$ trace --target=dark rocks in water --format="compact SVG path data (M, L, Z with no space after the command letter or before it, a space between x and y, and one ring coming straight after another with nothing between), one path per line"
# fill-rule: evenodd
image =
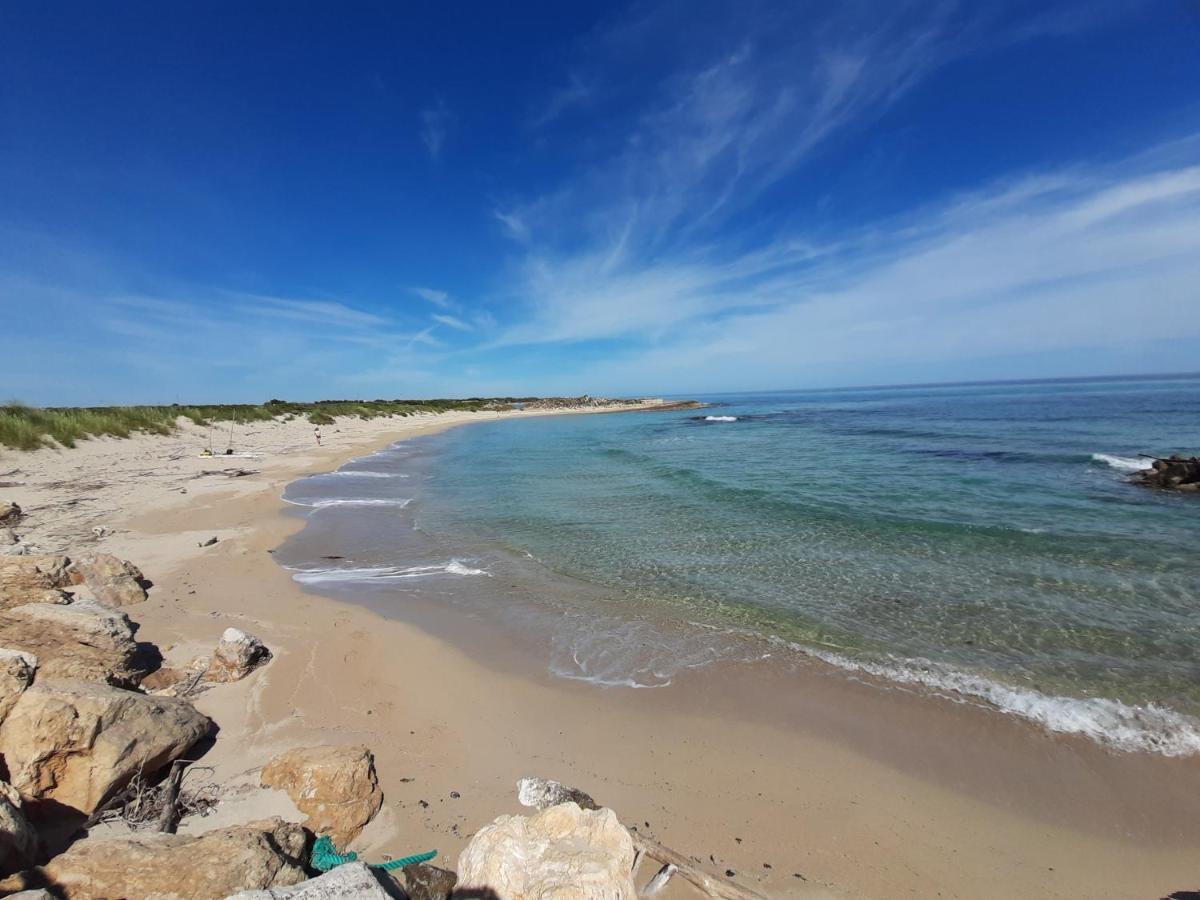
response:
M427 864L413 864L403 868L406 891L411 900L448 900L457 882L456 873Z
M1174 455L1168 458L1154 458L1151 468L1136 473L1131 479L1133 483L1147 487L1177 490L1185 492L1200 492L1200 457L1184 457L1180 455Z

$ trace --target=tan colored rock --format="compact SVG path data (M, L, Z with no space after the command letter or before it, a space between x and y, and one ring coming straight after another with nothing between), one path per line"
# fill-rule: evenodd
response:
M243 678L256 668L270 659L270 653L259 639L239 629L230 627L225 630L211 659L204 677L205 681L219 683L236 681Z
M85 585L97 601L108 606L120 607L145 601L147 597L143 573L133 564L109 554L100 553L75 560L69 570L72 583Z
M630 874L635 853L632 838L610 809L586 810L569 801L527 817L503 815L477 833L459 856L457 891L491 889L504 900L635 900L636 890Z
M37 835L24 816L21 799L18 791L6 782L0 781L0 875L7 875L26 868L35 862L38 852L39 843Z
M271 759L261 772L262 785L286 791L298 808L307 815L306 826L318 835L329 834L339 849L345 849L381 808L382 794L378 786L373 757L367 748L359 746L328 746L289 750Z
M36 656L22 651L0 648L0 723L5 718L20 696L32 682L38 663Z
M0 608L9 608L31 603L67 603L71 597L61 589L71 584L67 570L69 559L63 555L33 554L27 555L0 556Z
M8 767L10 780L26 801L51 801L89 815L139 773L150 775L159 771L210 732L211 722L184 699L153 697L95 682L41 677L22 694L0 727L0 752Z
M375 872L365 864L355 862L341 865L317 877L291 886L241 892L225 900L388 900L395 895L385 890ZM408 900L421 900L410 895Z
M23 515L21 508L17 503L9 501L0 501L0 524L11 526L17 524Z
M0 646L32 653L39 659L39 670L43 676L100 681L120 686L135 686L145 672L145 667L139 660L134 636L135 628L126 614L92 601L79 601L66 605L35 603L0 611Z
M117 838L90 838L79 841L45 865L0 882L0 891L47 886L67 900L213 900L245 891L297 884L307 879L303 866L309 839L303 827L275 818L195 835L143 833Z

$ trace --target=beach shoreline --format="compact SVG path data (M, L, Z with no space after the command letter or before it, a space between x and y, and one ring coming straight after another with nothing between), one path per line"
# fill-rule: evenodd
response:
M0 471L17 468L3 494L28 508L30 537L48 550L79 550L81 541L137 562L155 584L148 601L127 610L173 665L208 651L227 625L258 634L276 655L270 665L244 682L205 693L196 704L222 728L206 760L218 782L246 784L242 797L225 802L216 819L240 821L292 808L281 794L255 789L255 768L281 749L315 743L364 743L375 751L387 811L364 832L360 847L368 856L438 848L450 865L469 834L499 814L517 811L513 783L522 775L542 775L579 786L653 836L772 896L1139 896L1162 896L1194 885L1200 776L1197 760L1112 753L1081 739L1049 735L1009 717L832 675L816 666L798 678L768 667L720 666L684 675L668 689L633 692L553 679L496 632L449 615L439 628L422 628L301 589L271 553L305 524L280 498L286 484L401 440L497 415L454 413L400 421L342 422L326 429L326 447L313 448L307 423L273 423L244 438L277 448L260 460L237 459L252 475L201 475L191 454L162 462L198 440L197 434L86 442L77 450L0 454ZM184 828L209 829L211 818L187 822Z

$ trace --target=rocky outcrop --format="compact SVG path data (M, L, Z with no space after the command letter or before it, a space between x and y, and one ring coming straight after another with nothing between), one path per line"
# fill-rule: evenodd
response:
M21 695L32 682L38 665L37 657L25 652L0 648L0 723L6 717Z
M1151 468L1137 472L1132 479L1134 483L1148 487L1178 490L1184 492L1200 492L1200 457L1187 458L1179 455L1174 455L1166 459L1154 459Z
M457 882L457 876L454 872L430 865L418 863L404 867L405 887L409 900L449 900Z
M34 603L65 603L70 601L70 596L61 589L71 584L67 570L69 558L59 555L36 554L30 555L0 556L0 609Z
M285 790L300 811L307 815L306 826L316 833L330 835L338 848L343 849L353 841L382 806L382 794L378 785L372 753L366 748L359 746L328 746L289 750L271 759L262 771L261 781L264 786Z
M522 805L540 810L566 802L572 802L586 810L595 810L600 807L589 795L580 790L562 784L556 781L534 777L526 777L518 780L518 802Z
M609 809L589 811L569 802L548 808L529 817L505 815L479 831L462 852L458 862L459 891L490 889L506 900L532 900L549 897L565 900L633 900L637 896L631 873L635 850L631 836Z
M0 781L0 875L8 875L26 868L35 862L38 852L39 842L36 833L25 818L19 792L8 783Z
M204 680L213 683L233 682L243 678L256 668L270 659L270 653L259 639L239 629L230 627L225 630L204 675Z
M318 877L291 886L241 892L225 900L388 900L392 896L382 887L378 878L367 865L360 863L350 863L338 867ZM410 895L410 900L420 899Z
M185 700L152 697L94 682L47 678L41 673L35 683L22 693L0 727L0 747L11 781L26 801L54 802L87 816L139 773L154 774L186 751L209 732L212 723Z
M135 686L145 672L143 664L139 662L133 624L124 613L91 601L80 601L67 605L35 603L0 611L0 646L36 655L42 676L100 681L119 686Z
M109 554L95 554L73 561L69 571L72 583L85 585L97 601L108 606L120 607L145 601L147 596L144 574L133 564Z
M138 834L117 838L81 840L43 866L0 882L0 890L46 887L67 900L113 900L127 897L142 900L214 900L246 891L298 884L307 878L302 863L307 854L308 835L301 827L277 818L218 830L199 835Z
M17 503L10 501L4 501L0 500L0 525L13 526L17 524L23 516L21 508Z

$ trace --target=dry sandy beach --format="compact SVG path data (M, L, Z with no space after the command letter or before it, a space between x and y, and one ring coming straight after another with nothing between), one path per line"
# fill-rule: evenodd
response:
M214 816L184 822L185 832L277 813L297 815L284 793L258 788L257 768L283 748L359 741L374 750L386 805L355 847L368 859L438 849L449 866L473 831L501 813L518 812L514 781L535 774L581 787L631 825L772 897L1071 897L1153 898L1200 887L1200 761L1109 752L1080 739L1064 739L991 712L847 679L817 668L797 674L765 666L722 666L694 672L661 690L608 689L551 678L543 666L469 618L447 619L431 631L302 590L270 555L304 520L279 499L287 483L403 439L491 417L496 413L451 413L398 419L344 420L325 428L319 449L306 421L258 423L234 432L235 448L255 456L198 458L207 434L189 426L172 436L89 440L72 450L0 451L0 495L24 507L23 538L45 550L100 549L134 561L154 584L147 602L126 610L173 665L210 651L224 628L235 625L259 636L275 654L272 663L244 681L203 693L196 703L221 729L205 760L227 797ZM673 882L667 896L690 897L687 886ZM221 472L228 467L251 471L236 478Z

